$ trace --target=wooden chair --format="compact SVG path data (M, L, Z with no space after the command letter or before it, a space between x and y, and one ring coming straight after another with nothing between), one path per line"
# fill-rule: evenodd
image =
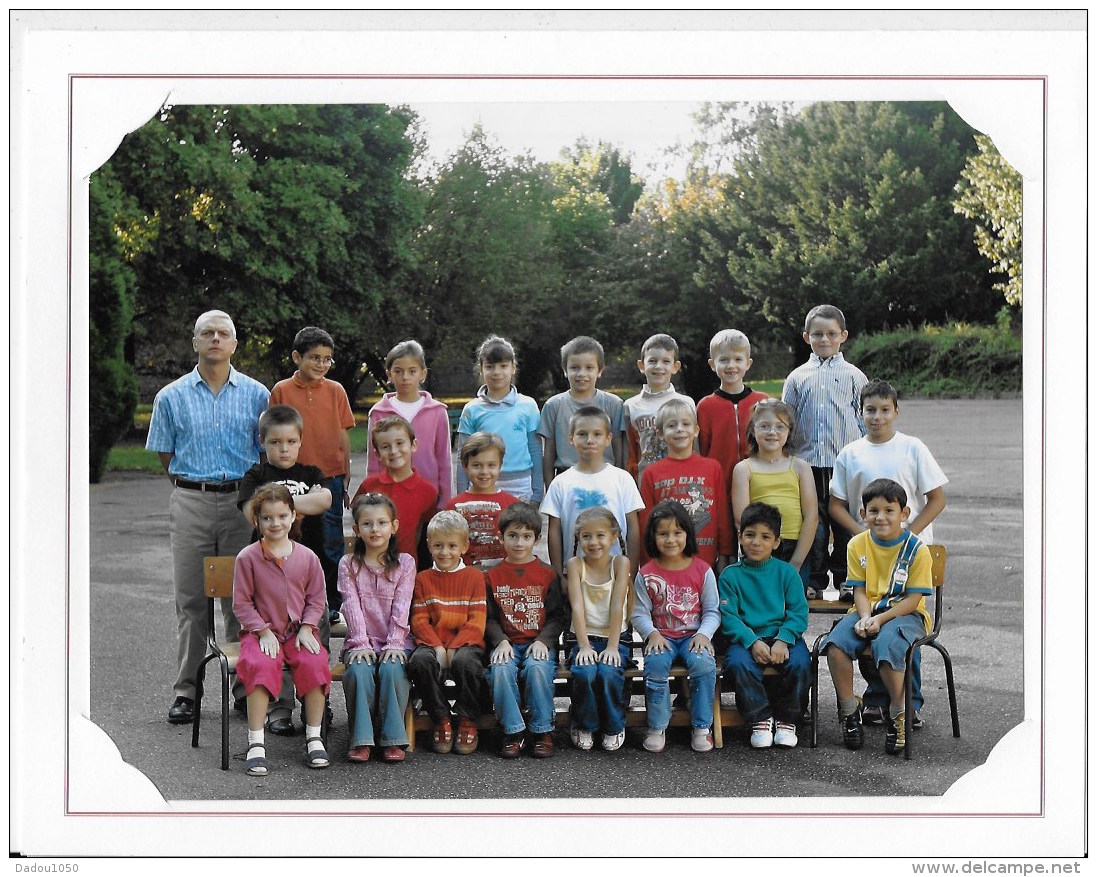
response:
M207 599L207 621L208 625L207 652L199 665L196 676L194 716L192 726L192 747L198 746L206 665L215 658L218 662L221 678L221 770L228 770L229 676L235 674L240 648L239 642L219 643L216 638L215 617L215 605L219 599L232 597L235 556L206 556L204 560L204 588Z
M904 684L905 736L904 758L910 761L913 738L913 684L912 667L915 651L922 646L931 646L941 655L945 669L954 739L960 737L958 714L953 669L950 655L938 639L943 621L943 598L947 552L943 545L928 545L932 559L932 579L934 587L933 627L929 633L915 641L907 650L905 657ZM826 634L817 637L812 648L811 717L811 748L817 747L818 725L819 646Z

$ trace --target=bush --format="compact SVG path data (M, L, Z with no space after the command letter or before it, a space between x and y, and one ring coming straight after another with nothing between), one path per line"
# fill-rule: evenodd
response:
M956 323L943 326L922 325L919 329L912 326L862 336L850 342L844 350L847 359L856 365L871 379L882 378L895 385L903 397L991 397L1020 394L1022 387L1022 347L1020 338L1007 328Z

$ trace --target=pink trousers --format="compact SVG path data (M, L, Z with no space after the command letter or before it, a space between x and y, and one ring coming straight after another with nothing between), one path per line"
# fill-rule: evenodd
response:
M281 644L278 655L272 659L263 653L257 636L252 633L241 633L240 654L237 663L237 674L248 695L258 686L266 688L273 698L277 698L282 686L282 662L289 666L292 679L298 693L302 697L318 686L322 686L324 695L328 694L331 681L328 652L321 646L319 654L314 654L297 646L293 638Z

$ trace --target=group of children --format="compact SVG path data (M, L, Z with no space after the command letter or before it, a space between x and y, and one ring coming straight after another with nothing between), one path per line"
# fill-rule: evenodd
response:
M299 333L293 358L300 368L289 381L303 409L275 403L259 422L266 459L251 472L240 505L255 523L260 541L238 565L234 604L250 646L239 667L249 718L248 773L264 775L263 714L291 679L303 701L309 766L328 765L318 728L329 683L326 623L340 610L348 628L342 654L352 760L403 761L408 741L402 718L413 686L432 722L434 751L469 754L478 746L477 719L490 698L503 731L502 756L552 756L557 647L564 631L571 682L570 740L579 750L623 745L633 634L642 641L648 725L642 748L662 752L670 716L669 670L676 661L687 667L693 750L711 751L717 640L754 748L794 745L811 663L805 643L809 600L826 588L828 571L854 602L849 614L824 641L846 746L862 745L862 721L884 721L889 753L903 748L903 715L890 716L889 704L901 704L903 651L927 622L923 597L931 591L928 526L944 506L944 475L920 440L896 432L897 392L886 381L871 381L841 357L847 329L841 311L825 304L808 313L803 333L812 357L788 377L781 401L752 390L743 383L752 362L745 334L724 329L711 340L709 362L721 387L696 405L670 382L680 367L677 344L663 333L646 340L637 364L646 382L640 394L625 401L596 387L605 365L602 345L585 335L563 345L560 359L570 387L539 407L513 385L518 360L510 343L493 334L477 350L483 384L461 413L454 495L446 408L420 387L428 373L422 346L411 340L393 347L384 365L394 389L371 409L367 474L350 504L355 539L352 553L314 531L301 542L320 558L305 564L291 541L298 515L341 516L349 467L345 400L341 385L324 378L335 348L329 336L311 327ZM861 700L853 694L853 661L868 645L879 671ZM544 514L547 518L548 564L535 556ZM327 447L328 468L319 467L319 447ZM454 683L453 710L443 683ZM922 704L916 663L915 705Z

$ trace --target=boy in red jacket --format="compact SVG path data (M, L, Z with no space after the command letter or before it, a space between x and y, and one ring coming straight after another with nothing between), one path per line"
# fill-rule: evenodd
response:
M720 461L723 467L725 483L730 485L733 466L749 455L746 432L753 406L767 396L744 385L745 375L752 363L749 340L745 334L736 329L724 329L711 338L709 365L719 378L720 386L714 393L702 399L697 406L700 454Z
M417 645L408 662L407 673L433 723L433 749L440 753L471 754L478 745L477 720L481 712L480 699L484 684L486 600L486 585L483 573L478 568L465 565L462 558L469 548L468 524L459 512L448 510L436 513L427 526L427 544L434 562L431 569L420 572L416 577L410 613L410 628ZM458 721L456 740L453 732L449 704L443 688L444 673L456 684L455 710Z

